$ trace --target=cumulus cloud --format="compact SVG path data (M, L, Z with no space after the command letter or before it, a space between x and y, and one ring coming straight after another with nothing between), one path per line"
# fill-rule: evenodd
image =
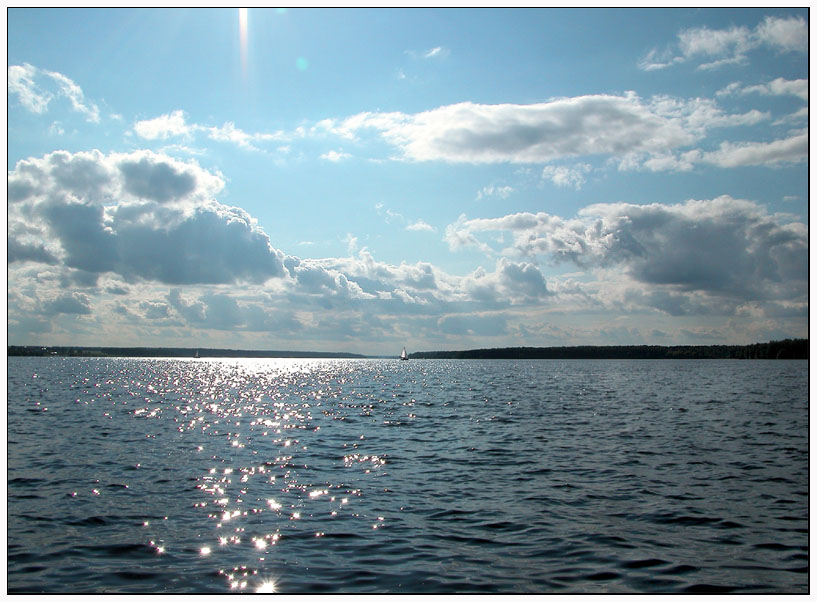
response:
M623 268L630 278L643 284L668 288L678 291L697 291L720 296L743 296L750 299L783 298L804 294L807 272L808 237L806 225L769 215L756 203L724 196L712 200L698 201L692 200L676 205L595 204L582 209L576 218L566 219L544 213L523 213L489 219L457 220L449 244L453 250L465 244L488 245L478 239L479 232L504 231L512 235L512 244L501 251L505 254L554 261L567 261L588 269Z
M50 264L56 264L58 260L43 244L34 242L26 244L21 242L16 239L9 236L7 243L7 258L9 263L30 261L39 263Z
M742 142L738 143L722 142L717 150L705 151L698 149L677 153L667 152L650 156L633 154L622 159L619 165L619 170L645 169L651 171L689 171L697 165L705 164L725 168L749 166L779 167L785 165L805 162L808 158L808 132L798 131L786 138L767 142Z
M721 143L719 150L701 154L699 161L709 163L722 167L753 166L774 166L787 163L807 162L809 145L808 132L802 132L785 139L768 142Z
M706 27L692 28L679 32L677 46L663 50L653 49L639 63L640 68L647 71L662 69L678 64L694 60L701 60L697 68L701 70L709 70L732 64L744 64L748 62L748 52L761 47L768 48L778 52L791 52L806 53L808 48L808 23L801 17L774 17L768 16L753 30L744 26L733 26L726 29L711 29Z
M180 110L176 110L169 114L165 114L155 118L151 119L142 120L135 122L133 128L136 134L145 139L153 140L156 139L166 139L173 136L188 136L195 130L195 126L187 125L184 112Z
M82 293L75 292L73 293L64 293L55 298L48 301L43 305L43 313L48 314L66 314L87 315L91 313L89 297Z
M350 157L351 155L342 151L330 150L319 157L326 160L333 162L338 162L342 160Z
M809 94L809 87L807 79L788 80L781 77L767 83L745 86L742 85L738 82L733 82L716 93L717 96L740 95L745 95L753 93L770 96L776 96L791 95L796 96L808 102Z
M183 162L158 154L146 152L104 155L98 151L74 154L58 151L42 158L21 161L9 175L10 199L9 232L17 232L10 261L37 260L52 263L56 260L68 267L96 274L109 272L127 280L147 280L173 284L259 282L283 275L283 253L273 248L267 236L244 210L219 204L210 196L223 188L223 178L202 169L194 162Z
M582 156L609 156L621 159L634 154L654 155L689 146L701 140L711 129L752 125L769 118L769 114L755 110L740 114L725 113L713 101L700 98L685 100L664 96L642 99L632 92L624 95L592 95L557 99L546 102L526 105L510 104L484 105L467 102L445 106L415 114L393 113L362 113L340 121L324 120L314 128L351 140L357 140L366 132L374 132L398 149L401 159L412 161L443 161L453 163L550 163L557 160ZM543 175L558 185L581 186L587 163L571 167L548 166ZM497 193L499 188L485 188L482 194Z
M28 63L21 65L12 65L8 67L8 93L16 95L21 105L31 112L41 114L46 112L50 103L54 98L61 97L67 98L74 110L85 115L87 121L97 123L100 119L98 105L85 99L83 91L73 80L58 72L38 68Z

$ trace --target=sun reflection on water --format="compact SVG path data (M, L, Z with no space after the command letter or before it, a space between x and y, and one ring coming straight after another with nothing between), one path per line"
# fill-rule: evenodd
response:
M317 539L332 541L333 531L346 534L351 529L382 528L386 517L361 512L352 501L365 495L363 484L386 473L387 453L369 443L369 433L361 434L360 426L346 426L361 419L372 420L391 393L381 392L369 383L358 384L355 363L321 360L227 360L187 364L169 362L151 378L145 377L129 391L139 404L129 415L137 421L173 421L174 437L189 437L191 458L197 465L195 498L189 502L210 526L195 535L202 538L195 547L202 562L218 562L231 591L278 592L277 579L255 580L260 563L275 563ZM155 545L157 555L166 548ZM283 544L283 557L276 551Z

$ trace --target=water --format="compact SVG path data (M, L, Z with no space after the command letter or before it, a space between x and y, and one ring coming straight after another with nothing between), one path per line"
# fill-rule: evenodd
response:
M231 591L301 593L668 592L807 593L808 587L808 363L803 361L543 361L235 360L8 358L8 592L226 593Z

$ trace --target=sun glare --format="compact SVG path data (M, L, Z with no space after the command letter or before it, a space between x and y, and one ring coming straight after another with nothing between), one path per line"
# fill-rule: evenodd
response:
M248 8L238 8L239 24L240 50L241 56L242 74L246 77L247 69L247 57L248 35Z
M261 583L256 589L256 593L276 593L276 584L274 580L271 579Z

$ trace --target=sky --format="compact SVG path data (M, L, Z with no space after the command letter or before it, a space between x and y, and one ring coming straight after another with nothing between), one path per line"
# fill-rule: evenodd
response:
M26 345L148 346L333 351L373 354L512 346L743 344L808 335L808 9L8 9L8 343Z

